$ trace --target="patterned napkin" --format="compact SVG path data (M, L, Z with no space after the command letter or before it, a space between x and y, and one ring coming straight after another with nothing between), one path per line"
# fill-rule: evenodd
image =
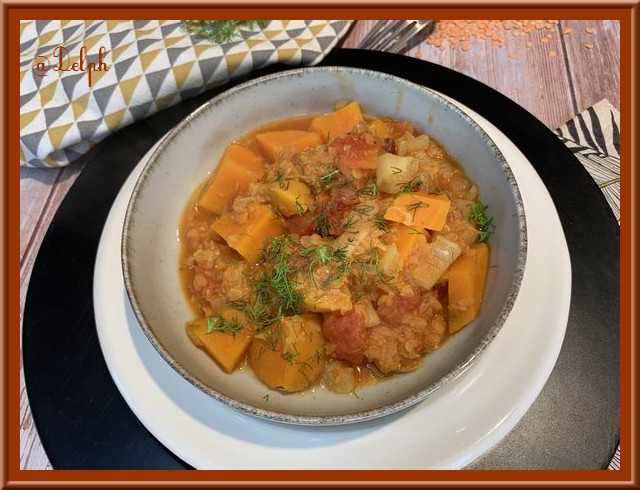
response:
M347 31L353 21L341 20L298 20L270 21L264 29L256 29L231 42L220 44L186 33L178 20L149 21L135 20L39 20L20 22L20 55L20 165L35 167L58 167L68 165L109 134L129 124L251 71L276 63L296 65L314 65L324 57Z
M619 112L606 100L602 100L586 110L555 131L556 133L584 166L597 183L601 189L619 223L620 223L620 155Z
M556 133L584 166L599 186L618 221L620 224L620 157L619 112L606 100L602 100L586 110L555 131ZM609 470L620 470L620 448L619 445L608 467Z

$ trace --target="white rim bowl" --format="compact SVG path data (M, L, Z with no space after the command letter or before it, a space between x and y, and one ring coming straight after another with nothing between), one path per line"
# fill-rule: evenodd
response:
M341 67L313 67L294 69L258 78L229 89L201 106L170 131L154 152L137 181L126 211L122 241L122 267L127 294L142 329L159 354L185 379L214 398L246 413L276 421L295 424L334 425L359 422L391 414L427 399L429 395L459 376L469 367L498 333L509 314L521 285L527 250L526 222L521 196L511 169L493 141L468 115L432 90L394 76L369 70ZM410 122L442 144L461 165L480 190L480 196L497 226L489 242L491 246L490 266L481 312L474 322L451 337L436 351L427 355L422 367L413 372L397 375L358 392L358 396L336 394L320 389L298 394L284 394L268 389L248 372L224 373L213 360L188 340L183 324L194 316L181 288L178 269L179 247L176 231L190 195L214 168L228 143L268 122L298 115L331 111L337 101L358 100L368 116L386 115Z

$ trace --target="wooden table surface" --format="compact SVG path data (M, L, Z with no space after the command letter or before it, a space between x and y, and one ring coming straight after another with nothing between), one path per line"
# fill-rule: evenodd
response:
M441 23L429 39L416 41L403 54L436 63L465 74L499 91L532 113L548 127L554 129L602 99L608 99L619 111L620 107L620 25L618 21L572 21L545 21L536 26L512 21L510 25L501 27L501 35L482 39L467 36L466 42L461 40L465 32L478 32L477 21L467 26L460 21ZM31 271L42 240L59 205L90 158L86 157L62 169L21 169L20 186L21 199L20 206L20 301L21 321ZM21 366L21 416L20 463L21 469L52 469L40 442L30 411ZM359 42L374 25L376 21L357 21L340 44L344 48L357 47ZM441 28L449 25L448 32ZM437 47L439 40L445 41Z

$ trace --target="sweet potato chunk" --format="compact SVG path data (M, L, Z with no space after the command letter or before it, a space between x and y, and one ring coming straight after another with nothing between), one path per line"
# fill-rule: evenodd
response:
M229 246L241 254L248 263L253 264L259 260L262 254L262 249L265 243L269 238L283 234L285 229L283 224L268 205L256 204L249 207L248 216L241 222L237 221L236 217L230 213L224 214L211 225L211 229L225 239Z
M311 131L293 130L282 130L280 131L275 131L260 133L256 135L256 139L265 155L272 161L276 160L277 155L287 148L291 148L297 151L301 151L314 146L321 144L322 140L319 134Z
M312 200L310 188L302 182L298 181L287 181L282 183L274 182L264 185L264 191L270 201L284 217L289 217L297 214L302 215L308 208Z
M400 256L401 264L405 261L415 246L421 243L426 243L426 238L424 230L419 229L400 224L396 224L392 229L391 234Z
M369 125L369 129L376 137L383 138L392 138L393 136L392 128L390 128L388 124L382 119L379 118L372 121Z
M311 121L310 130L316 132L321 135L324 142L341 134L348 133L353 130L356 123L363 120L360 105L354 101L330 113L316 117Z
M392 223L389 235L390 244L383 253L381 259L382 270L388 274L395 275L399 269L402 269L407 259L411 254L415 247L427 243L427 236L428 232L398 223Z
M253 330L249 324L248 318L243 313L236 310L226 309L218 317L208 318L203 318L187 323L186 328L190 340L197 346L205 350L209 356L215 360L225 372L230 373L236 369L244 358L253 336Z
M259 380L271 388L291 392L298 392L310 388L321 376L324 366L324 343L321 324L318 316L311 314L304 314L285 318L273 326L266 332L255 336L249 348L249 363Z
M187 322L185 328L187 334L192 343L198 347L203 347L203 343L200 336L207 332L207 318L199 318L199 319Z
M247 191L249 184L262 178L265 172L264 163L261 157L250 150L237 144L231 144L227 148L218 167L203 190L198 201L198 205L213 213L220 214L225 211L229 202L239 194Z
M448 273L448 286L449 304L448 308L449 318L449 332L454 333L473 321L479 312L484 292L489 256L489 246L485 243L476 243L471 248L469 252L459 257L450 267Z
M419 193L406 193L397 197L385 213L384 218L393 221L418 228L423 228L437 231L441 231L444 226L451 204L449 199L445 194L430 195Z

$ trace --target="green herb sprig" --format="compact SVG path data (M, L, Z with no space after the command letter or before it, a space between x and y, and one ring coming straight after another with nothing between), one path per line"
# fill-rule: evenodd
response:
M335 249L329 246L312 246L301 249L300 256L308 261L308 273L310 278L313 278L313 272L315 267L319 265L325 266L334 263L338 264L336 269L322 284L323 288L328 288L339 280L343 275L347 273L349 269L349 265L347 261L346 247L342 247Z
M353 261L353 265L359 270L359 282L362 284L371 283L372 278L374 283L384 284L392 290L397 291L397 288L395 284L395 276L384 272L381 266L381 260L379 252L377 249L371 249L369 257L363 260L361 259Z
M241 29L245 28L250 30L256 28L264 29L270 21L268 20L182 20L180 23L184 30L194 35L213 41L214 43L221 44L241 39Z
M315 229L324 239L330 235L329 224L328 218L326 212L322 211L314 218Z
M217 331L221 332L236 333L242 331L245 327L236 317L230 320L226 320L220 316L213 316L207 318L207 333L211 333Z
M473 205L469 218L473 223L475 227L479 232L476 241L479 242L486 242L495 231L495 225L492 217L488 217L486 213L488 206L478 202Z
M358 195L365 195L369 196L374 197L374 198L378 196L378 190L377 185L375 180L370 182L362 188L358 190Z
M329 183L335 179L337 179L340 173L339 169L338 169L334 167L319 177L318 178L318 184L324 186L328 185Z
M260 269L258 273L248 278L252 290L245 297L226 303L231 307L242 310L247 314L255 328L260 332L287 316L299 314L303 298L302 294L298 291L295 276L298 271L288 260L293 254L294 245L290 236L284 235L270 238L263 250L264 256L264 268Z
M396 193L396 197L403 194L416 192L422 185L422 179L418 176L410 180L410 181L398 184L399 189Z
M297 272L287 260L292 254L292 245L291 238L286 235L270 238L264 250L265 262L273 265L273 269L262 275L254 285L257 297L256 302L260 304L273 306L276 312L273 322L288 316L298 313L303 299L301 293L297 290L293 275Z
M415 217L417 210L423 208L428 207L428 204L425 203L421 201L416 201L416 202L406 206L407 211L412 212L413 212L413 216L412 219L415 219Z
M389 233L390 229L388 224L384 217L376 217L374 220L375 226L385 234Z

